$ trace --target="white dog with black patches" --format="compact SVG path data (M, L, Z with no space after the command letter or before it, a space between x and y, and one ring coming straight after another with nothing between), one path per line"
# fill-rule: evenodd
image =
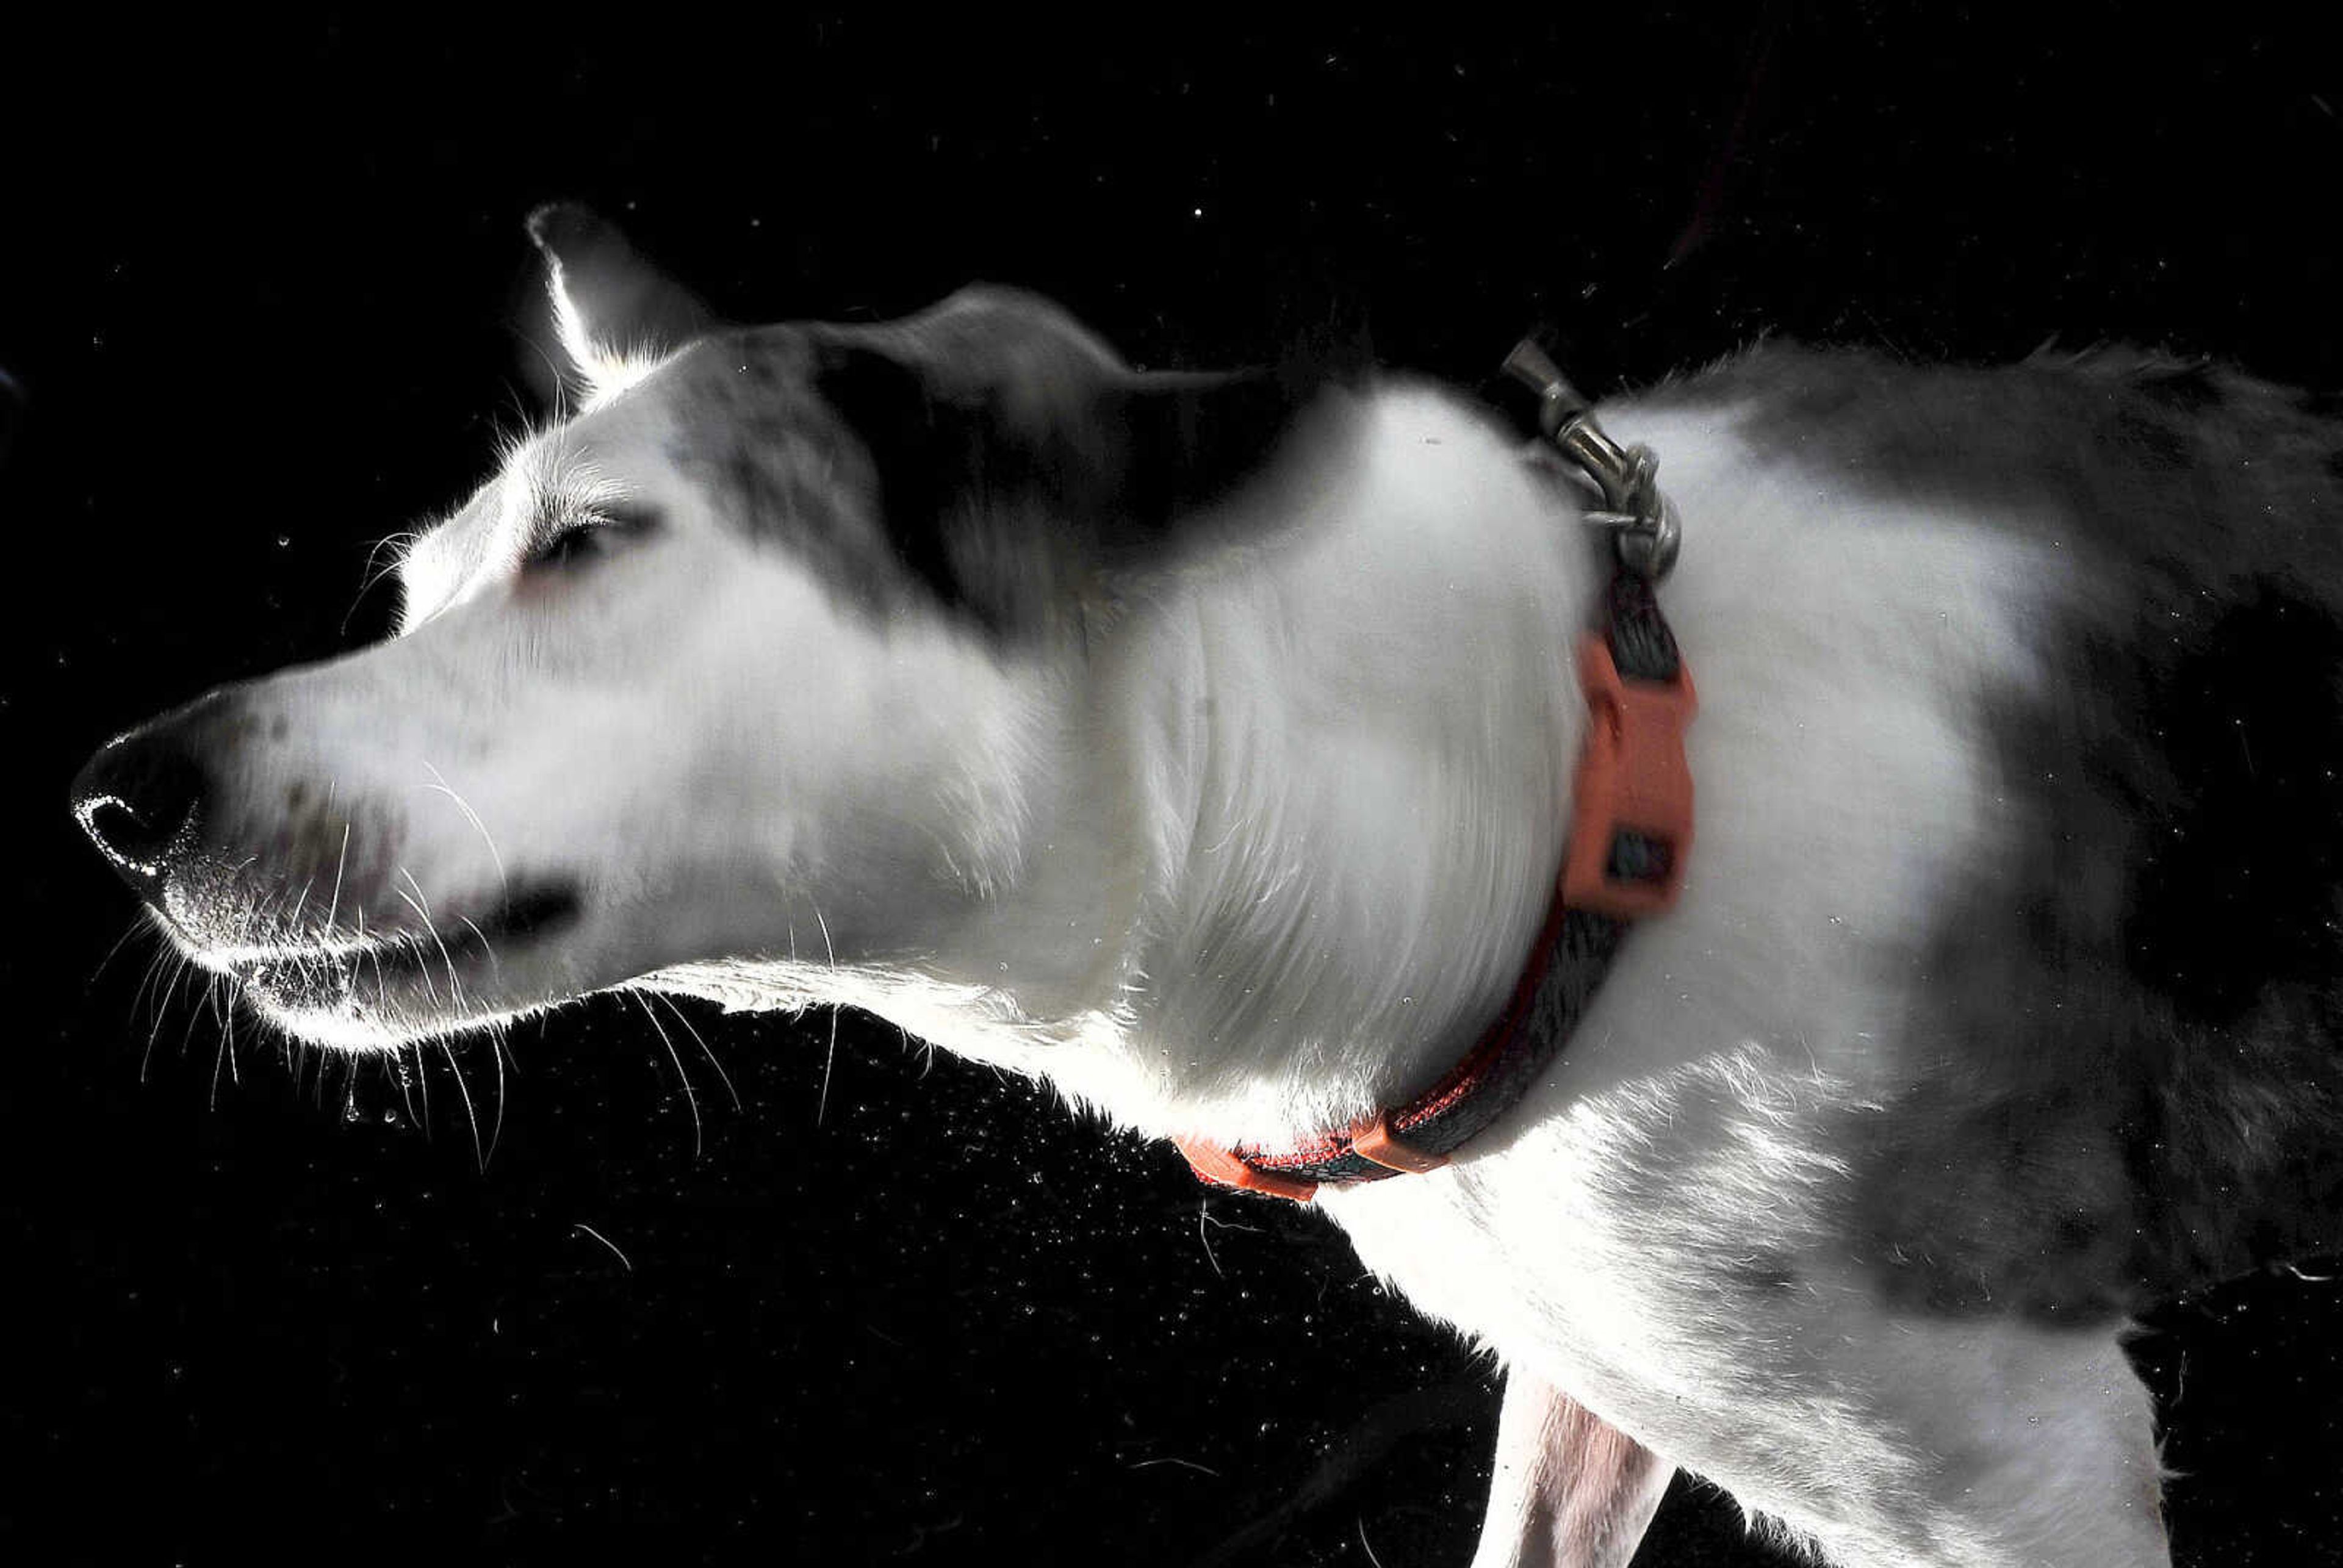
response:
M2248 1267L2338 1245L2338 873L2343 873L2337 429L2316 402L2211 368L2113 354L1973 373L1775 347L1601 412L1607 427L1659 453L1691 541L1660 593L1701 706L1684 739L1700 808L1674 907L1621 933L1556 897L1590 716L1579 646L1611 591L1607 548L1580 525L1591 503L1478 408L1435 386L1381 377L1142 375L1043 300L977 289L891 326L726 326L587 212L554 207L532 220L585 399L406 554L398 636L348 657L216 692L111 742L75 786L80 819L177 943L293 1038L343 1050L394 1050L629 985L767 1009L850 1003L1188 1148L1202 1171L1322 1203L1385 1280L1504 1359L1509 1382L1481 1563L1624 1564L1675 1466L1694 1470L1832 1561L1990 1568L2167 1563L2151 1402L2120 1347L2132 1311Z

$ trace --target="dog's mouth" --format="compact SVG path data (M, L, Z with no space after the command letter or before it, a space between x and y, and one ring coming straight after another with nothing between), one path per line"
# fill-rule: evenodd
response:
M319 934L277 946L206 955L205 961L234 976L264 1015L295 1035L323 1044L363 1047L488 1022L545 999L519 996L504 970L531 948L578 925L585 902L576 883L548 880L518 888L477 912L451 910L426 920L421 929L377 930L361 935Z

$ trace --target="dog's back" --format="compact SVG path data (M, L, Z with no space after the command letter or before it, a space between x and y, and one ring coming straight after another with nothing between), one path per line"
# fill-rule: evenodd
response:
M2050 356L1995 371L1906 368L1875 355L1768 347L1672 395L1729 398L1747 388L1751 448L1828 471L1896 506L1934 500L2045 537L2077 561L2074 588L2035 628L2050 678L2031 689L1980 691L1981 732L1995 739L2003 819L2018 847L1945 908L1926 963L1928 1008L1909 1027L1942 1050L1924 1084L1867 1127L1865 1229L1884 1250L1897 1294L1930 1304L2073 1317L2198 1287L2260 1263L2343 1247L2343 437L2331 405L2217 367L2122 350Z

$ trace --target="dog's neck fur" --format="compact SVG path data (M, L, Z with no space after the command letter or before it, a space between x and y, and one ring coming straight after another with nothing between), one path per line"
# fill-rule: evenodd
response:
M1417 1092L1467 1050L1514 983L1551 898L1584 712L1569 662L1601 583L1600 566L1560 491L1527 469L1503 433L1446 395L1405 387L1381 390L1359 405L1355 436L1301 482L1272 487L1282 511L1221 560L1185 570L1135 601L1091 658L1089 699L1042 749L1027 843L1023 873L920 966L938 987L868 989L852 999L960 1053L1049 1078L1071 1097L1150 1133L1191 1133L1276 1147Z

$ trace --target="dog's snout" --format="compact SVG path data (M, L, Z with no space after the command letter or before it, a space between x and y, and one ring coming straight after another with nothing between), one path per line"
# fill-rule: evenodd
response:
M200 737L215 704L208 699L118 738L96 754L72 783L71 799L74 815L108 861L143 895L152 896L195 841L212 783Z

